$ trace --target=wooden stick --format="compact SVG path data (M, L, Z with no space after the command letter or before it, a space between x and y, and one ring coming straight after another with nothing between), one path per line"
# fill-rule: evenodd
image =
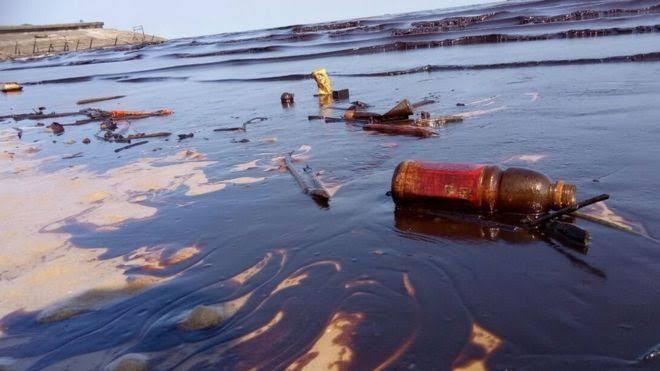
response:
M320 181L309 165L306 165L303 169L304 172L309 175L312 181L313 188L309 192L312 196L320 198L326 201L330 199L330 194L324 186Z
M553 213L549 213L526 223L528 225L531 227L535 227L547 222L558 218L564 215L569 214L580 209L589 205L609 199L609 195L603 194L598 196L579 202L572 206L567 207L559 210Z
M285 165L287 169L292 175L305 194L307 194L308 193L310 188L306 181L302 177L297 171L294 167L292 161L291 157L291 153L289 153L284 156Z
M169 132L156 132L154 133L144 133L132 134L125 137L129 140L146 138L163 137L167 137L171 135L171 133Z
M233 131L244 131L246 130L242 127L232 127L228 128L219 128L212 130L215 132Z
M114 152L117 153L130 148L148 143L148 141L141 141L139 142L133 143L126 146L115 149Z
M80 115L84 115L86 114L80 111L76 112L69 112L59 113L53 112L49 114L38 113L22 114L8 115L4 116L0 116L0 119L6 119L10 118L16 121L27 120L37 120L42 119L63 117Z
M104 119L102 118L89 118L91 119L76 120L76 121L72 123L62 124L62 126L78 126L90 123L92 122L101 121Z
M125 95L118 95L116 96L111 96L105 97L93 98L80 100L75 104L79 105L82 105L97 102L111 100L118 99L126 97Z
M322 185L311 169L308 165L303 170L309 175L312 180L313 186L310 186L298 171L294 168L291 157L291 153L288 153L285 157L285 165L288 171L290 172L305 194L309 194L313 199L325 206L328 204L330 197L329 193Z
M75 158L82 157L83 153L81 152L77 152L79 153L75 153L75 154L62 157L62 159L71 159Z
M436 101L434 100L426 99L412 104L411 105L413 109L416 109L423 106L435 103Z

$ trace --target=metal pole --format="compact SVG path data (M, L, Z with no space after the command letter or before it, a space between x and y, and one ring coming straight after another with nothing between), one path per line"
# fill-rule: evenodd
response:
M118 37L117 35L114 43L115 47L116 46L118 41Z
M89 50L90 49L92 48L93 38L90 38Z
M36 43L36 38L35 38L33 46L33 54L36 54L36 47L37 41Z
M76 43L76 52L78 50L78 46L79 46L80 39L78 39Z

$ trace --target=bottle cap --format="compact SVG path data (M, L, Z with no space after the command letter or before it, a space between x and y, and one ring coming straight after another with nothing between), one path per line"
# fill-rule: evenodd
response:
M553 197L553 202L552 209L560 209L571 206L576 204L576 186L572 184L565 183L562 181L558 181L552 185Z

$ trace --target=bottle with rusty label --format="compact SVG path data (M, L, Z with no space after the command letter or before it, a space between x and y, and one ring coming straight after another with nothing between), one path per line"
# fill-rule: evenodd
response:
M512 212L530 214L538 214L553 209L559 209L576 204L576 186L561 181L553 182L543 174L531 170L519 168L510 168L503 170L496 166L487 165L452 163L439 163L415 161L404 161L397 166L392 178L392 196L396 204L419 204L435 207L486 212Z

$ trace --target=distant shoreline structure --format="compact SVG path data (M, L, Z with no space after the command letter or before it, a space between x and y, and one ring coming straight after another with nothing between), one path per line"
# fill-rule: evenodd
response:
M135 26L132 31L128 31L103 28L105 22L79 22L77 23L69 23L38 25L32 25L26 24L22 25L0 26L0 61L17 59L21 58L53 55L83 50L120 47L128 45L135 46L162 43L165 39L157 36L145 33L142 26Z
M11 33L37 32L60 31L86 29L102 29L104 25L104 22L79 22L77 23L47 24L48 25L32 25L28 24L12 26L0 26L0 34Z

